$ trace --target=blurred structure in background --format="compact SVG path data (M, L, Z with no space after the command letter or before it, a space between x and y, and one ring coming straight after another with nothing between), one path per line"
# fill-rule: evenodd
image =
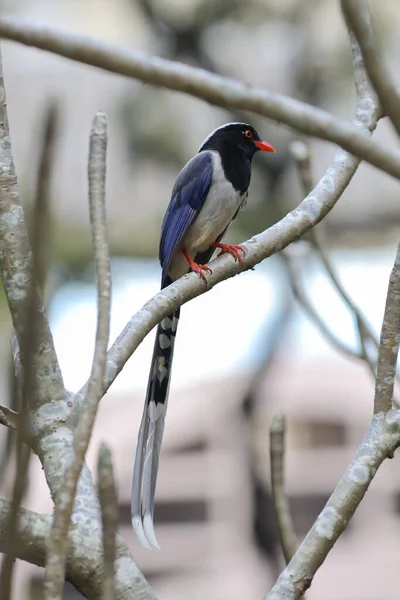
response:
M373 381L364 364L341 355L313 328L293 300L284 263L276 256L255 269L230 280L184 307L178 336L156 506L157 533L162 551L147 552L138 545L131 530L129 501L134 454L153 341L146 339L102 403L89 454L90 466L103 439L112 447L119 495L121 532L161 600L261 598L282 565L269 489L268 431L273 412L283 408L288 418L287 489L299 538L304 535L327 499L363 435L372 404ZM109 119L108 188L109 233L112 244L114 285L112 337L117 335L129 317L158 290L160 272L156 260L161 222L177 172L214 127L231 120L250 120L247 114L226 112L189 97L143 85L35 50L5 42L3 51L14 156L27 213L34 194L43 119L49 98L56 101L60 114L50 182L52 234L51 268L46 290L52 328L66 385L75 392L89 375L95 328L95 294L86 195L87 138L95 110L106 110ZM348 40L337 3L320 0L78 0L1 0L1 13L16 12L35 22L52 24L126 46L176 59L302 99L350 119L355 109ZM346 289L378 332L400 221L397 182L364 164L323 227L324 244ZM395 466L386 461L353 520L316 577L308 598L377 600L374 578L386 581L385 600L397 598L397 557L400 503L400 477ZM294 134L259 118L250 121L278 151L271 161L255 160L248 206L235 222L228 238L238 243L272 224L302 200L302 191L289 149ZM357 343L351 318L311 253L299 258L299 272L308 295L330 329L349 347ZM399 74L400 50L397 28L400 4L384 1L386 21L376 19L394 77ZM18 562L14 599L40 600L41 569ZM38 460L33 459L26 508L51 512L52 505ZM1 392L10 397L7 369L11 326L3 297L1 314ZM335 148L312 140L310 144L315 179L324 171ZM3 472L1 487L6 494L10 484L5 429L0 429ZM383 120L375 134L380 141L389 141L394 134ZM66 586L65 599L79 598L76 591Z

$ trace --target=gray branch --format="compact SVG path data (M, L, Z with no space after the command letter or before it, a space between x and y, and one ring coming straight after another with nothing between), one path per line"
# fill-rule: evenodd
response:
M271 487L274 504L275 513L277 518L278 529L281 545L286 563L288 563L296 552L298 544L285 491L284 473L285 440L286 422L285 415L281 412L274 415L270 429L270 455L271 477Z
M316 572L347 525L361 501L384 458L393 457L395 451L400 444L400 410L391 409L395 370L398 356L400 332L400 311L398 307L398 300L400 293L400 243L390 279L378 357L377 378L374 403L374 416L369 426L366 437L360 446L356 455L326 505L292 559L266 598L272 600L282 598L294 600L301 597L310 585Z
M6 106L6 100L1 55L0 58L0 271L20 350L28 345L27 334L28 323L26 317L30 312L31 291L34 287L33 278L33 260L24 219L23 209L20 203L18 186L12 154ZM64 397L64 390L62 378L48 322L38 292L34 296L35 303L34 318L38 333L35 346L32 350L31 362L36 374L35 380L31 390L29 400L30 406L40 407L50 399L57 400ZM28 357L21 355L21 361L24 368Z
M382 327L381 342L378 357L377 372L382 374L378 380L386 385L377 385L374 404L375 410L366 435L353 460L322 511L290 562L278 579L266 599L271 600L285 599L295 600L301 597L311 584L314 576L350 520L361 501L379 467L385 458L392 457L396 449L400 444L400 411L390 408L393 391L395 368L398 352L398 341L400 334L400 319L394 298L398 299L400 281L398 269L400 262L400 244L390 280L386 311ZM352 37L353 48L357 57L357 48ZM389 348L392 353L392 357L388 356Z
M103 552L104 556L103 575L103 600L115 600L114 564L115 558L115 547L116 533L118 525L118 511L111 455L110 451L107 446L103 443L100 447L98 459L98 481L99 495L102 513L103 533Z
M310 233L310 239L313 249L320 260L331 283L353 316L358 333L360 344L360 350L354 350L346 345L330 330L307 297L302 287L298 271L289 250L283 255L286 261L293 293L299 303L326 339L340 351L351 357L364 361L375 379L376 371L376 358L371 358L367 350L366 341L370 341L375 349L379 349L379 341L363 314L341 283L321 242L316 227ZM308 145L299 140L291 144L290 151L296 162L304 193L309 193L312 187L311 159Z
M164 87L200 98L214 105L232 109L246 110L287 125L302 133L320 138L337 144L353 154L397 178L400 178L400 152L368 139L365 135L345 121L338 118L323 110L286 96L250 86L236 80L220 76L177 62L141 53L51 28L27 23L13 18L1 18L0 23L0 37L45 50L76 61L140 80L145 83Z
M0 424L5 426L11 429L17 430L18 426L18 419L19 415L8 407L0 404Z
M297 551L289 564L280 576L265 600L296 600L300 598L311 584L315 574L324 561L327 555L347 525L364 496L377 470L385 458L392 456L394 452L400 443L400 411L392 409L389 413L380 413L375 415L371 421L366 435L355 457L349 466L326 505Z
M97 600L102 597L103 578L101 570L96 567L102 564L102 545L97 543L90 529L85 529L82 524L70 527L68 538L68 557L66 579L73 583L88 600ZM15 546L17 550L16 557L41 567L45 567L46 554L52 523L52 515L42 515L23 509L19 509L17 528L15 532ZM156 600L147 583L136 566L121 537L117 534L116 545L116 570L118 574L116 581L116 600ZM0 498L0 552L7 552L6 540L4 534L7 529L10 516L11 503Z
M106 364L106 358L109 335L111 292L111 275L106 221L105 198L107 131L106 116L102 113L97 113L94 119L90 139L89 164L88 168L90 213L98 286L98 315L95 348L91 373L85 398L74 437L72 462L64 473L64 478L55 508L54 519L44 580L45 597L49 600L61 598L67 552L67 534L79 477L84 461L96 415L99 401L101 397Z
M390 276L379 346L377 371L374 404L374 413L387 412L392 408L394 386L399 348L400 336L400 305L399 301L400 295L400 243L399 243L393 268Z
M346 344L330 329L316 309L307 295L301 282L297 261L292 254L287 248L282 254L289 276L289 281L293 295L310 320L323 336L335 349L351 358L359 360L364 360L363 355ZM371 364L373 371L375 371L375 366Z
M400 136L400 98L393 82L387 69L379 48L375 41L368 4L365 0L342 0L341 3L343 13L349 28L353 31L361 50L366 70L370 80L374 87L382 106L385 115L389 117Z

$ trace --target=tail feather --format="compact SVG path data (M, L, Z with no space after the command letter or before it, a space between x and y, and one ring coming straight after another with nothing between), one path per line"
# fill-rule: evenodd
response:
M153 524L154 512L154 502L157 476L167 405L174 345L180 311L179 309L158 324L145 403L138 439L134 470L131 503L131 509L132 525L139 540L144 547L158 546Z

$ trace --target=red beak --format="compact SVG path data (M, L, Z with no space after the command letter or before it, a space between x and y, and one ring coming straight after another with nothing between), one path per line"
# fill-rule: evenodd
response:
M275 148L271 145L264 141L255 141L254 143L259 150L266 152L270 152L274 153L276 152Z

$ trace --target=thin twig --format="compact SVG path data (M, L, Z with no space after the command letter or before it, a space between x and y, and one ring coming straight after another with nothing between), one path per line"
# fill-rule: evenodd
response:
M301 287L296 269L291 264L291 258L288 253L284 256L287 260L293 292L300 303L320 330L323 335L340 350L351 356L365 361L374 378L376 371L376 361L369 356L366 346L366 339L370 340L377 351L379 344L378 340L363 314L341 283L321 242L316 227L309 232L310 240L314 250L322 263L329 279L336 290L353 316L360 342L360 351L354 351L343 344L328 328L306 297ZM298 140L291 145L290 150L296 162L304 193L308 194L312 188L311 159L308 145Z
M34 354L31 362L35 362L35 377L31 378L31 387L29 395L29 402L32 409L40 408L50 397L53 401L64 396L64 386L48 322L39 295L36 291L34 270L38 271L38 262L34 263L19 197L19 192L11 148L2 64L0 56L0 229L0 271L13 323L19 346L22 365L26 368L25 361L30 360L25 347L31 345L30 332L34 320L37 331L36 347L32 350ZM27 318L28 313L34 315L32 320ZM39 214L36 220L40 220ZM33 225L34 231L37 225Z
M360 344L360 351L354 351L346 346L331 332L307 298L301 287L296 270L287 252L284 256L290 275L290 281L294 295L321 332L333 346L352 357L364 360L375 380L377 376L377 358L371 358L366 345L367 341L371 342L377 352L380 346L378 339L359 308L354 302L341 283L319 238L316 229L310 231L313 246L322 263L331 282L344 302L352 313L358 333ZM309 149L303 142L298 141L290 148L296 161L304 190L307 194L307 189L311 184L311 165ZM393 388L387 390L386 401L386 411L392 402L398 407L399 401L393 398ZM396 360L394 367L395 378L399 380ZM392 273L395 285L397 275ZM385 382L386 373L381 377ZM390 305L392 313L395 306ZM397 318L393 313L391 319ZM392 396L389 402L389 395Z
M25 320L21 351L18 351L18 337L14 334L11 341L13 353L16 359L15 366L16 371L23 378L18 381L21 392L19 396L20 402L17 434L16 441L16 471L12 497L12 507L7 532L8 540L8 550L3 561L0 576L0 597L6 599L11 598L12 592L12 577L15 560L15 546L14 541L18 518L18 509L28 486L28 476L30 457L30 449L23 443L27 436L28 417L31 393L36 384L36 373L35 356L38 346L40 324L37 317L37 281L45 281L46 271L46 253L44 248L48 226L47 216L48 218L47 197L43 194L37 194L34 200L32 226L32 244L35 251L33 255L33 272L30 287L27 291L27 296ZM45 174L42 169L39 174L38 188L41 186L40 180ZM48 142L49 131L46 126L44 138ZM46 155L46 150L42 150L41 156ZM21 355L24 365L23 369L20 361Z
M103 443L100 448L98 459L98 479L99 495L102 513L103 537L103 551L104 555L103 568L103 600L115 600L114 566L116 547L116 533L118 525L118 513L111 453L107 446Z
M374 414L365 437L358 449L357 453L327 503L290 562L265 599L276 600L283 598L287 600L296 600L301 597L311 584L314 576L358 507L379 467L386 458L393 456L400 443L400 410L391 409L394 383L394 376L398 355L400 335L400 311L398 299L400 295L400 242L390 279L385 312L382 327L378 357L377 376L374 404Z
M17 429L15 478L14 480L11 505L11 509L6 534L7 541L6 546L7 550L2 561L0 576L0 598L6 600L11 600L12 596L12 592L13 572L17 553L15 545L16 531L18 524L18 513L22 499L27 490L28 482L28 470L30 455L30 449L22 443L22 433Z
M302 192L306 195L310 193L313 187L313 182L311 164L311 157L309 145L305 141L299 140L294 140L290 145L289 149L291 154L295 161L302 188Z
M389 414L379 413L372 418L365 437L358 449L356 454L330 498L288 565L264 600L298 600L311 585L313 578L337 540L345 529L364 496L379 467L385 459L391 456L400 443L400 411L392 410Z
M370 80L376 92L381 103L385 115L389 117L393 124L398 134L400 135L400 98L396 88L387 69L379 48L375 41L370 12L366 0L341 0L342 11L349 28L353 31L361 50L366 70Z
M340 352L358 360L363 358L359 352L346 345L342 340L333 333L322 318L307 296L303 288L299 275L299 271L295 262L287 248L281 254L289 274L289 280L293 295L311 320L320 332L323 337L334 347Z
M374 413L387 412L392 408L393 395L396 372L400 338L400 305L399 301L400 295L400 243L399 243L393 268L390 277L380 338L374 404Z
M313 240L313 245L328 275L331 282L341 298L353 314L357 328L358 328L360 337L363 339L368 339L377 350L379 346L377 337L368 323L365 317L359 308L355 303L342 284L333 267L331 262L320 241L318 234L315 233Z
M0 424L5 426L11 429L16 430L18 429L18 417L19 417L18 413L12 410L8 407L0 404Z
M81 471L96 415L99 401L102 396L103 381L105 372L110 320L111 276L106 219L105 194L107 136L107 121L104 113L97 113L94 119L91 132L88 170L90 214L97 278L98 312L95 348L91 373L86 396L73 440L74 457L66 471L63 484L55 506L54 519L44 580L45 598L49 600L60 600L63 583L68 540L67 535L71 517L78 479Z
M215 105L233 109L243 109L287 125L302 133L314 136L339 145L349 152L370 163L395 177L400 179L400 152L368 138L345 121L335 117L323 110L294 99L215 74L177 62L111 45L82 36L75 35L51 28L28 23L12 18L1 18L0 23L0 37L45 50L76 61L140 80L145 83L164 87L195 96Z
M379 346L378 339L362 313L342 284L336 273L328 256L321 242L316 228L313 228L310 232L312 243L327 273L331 282L341 298L351 311L359 325L363 338L365 334L377 350ZM292 144L291 149L292 154L296 161L304 193L309 194L312 188L311 161L310 153L308 145L300 141L297 141Z
M358 450L356 455L322 511L288 565L284 570L267 596L265 600L298 600L311 584L314 576L348 523L360 503L379 467L385 458L392 456L395 450L400 444L400 411L393 409L385 413L386 409L390 407L393 390L395 364L397 359L398 345L395 335L400 339L400 327L399 316L395 308L395 298L399 297L400 290L397 290L400 280L397 268L399 257L398 253L389 288L389 295L392 299L386 303L388 310L382 325L381 346L378 358L378 371L381 380L386 376L386 387L376 385L375 402L375 412L365 437ZM362 96L358 95L358 102L362 105L368 105L368 83L362 73L362 65L359 51L352 35L350 35L353 51L353 62L357 65L358 91L363 91ZM391 358L386 354L395 350Z
M65 390L47 318L38 293L36 301L36 318L39 337L34 359L35 367L35 385L30 394L29 432L35 435L27 440L34 449L42 464L52 497L57 502L61 490L65 471L73 456L73 435L78 417L79 407L73 400L73 396ZM23 211L21 206L11 150L2 67L0 61L0 270L21 354L21 365L25 367L22 341L26 334L26 312L33 272L33 264ZM89 469L84 465L78 482L79 498L74 507L75 522L84 523L91 533L88 539L80 537L76 531L79 527L73 528L70 535L71 542L67 568L67 576L85 597L101 597L102 585L102 574L96 568L102 564L100 508L96 491ZM132 600L138 597L154 600L154 593L135 563L124 541L118 535L115 584L117 597ZM15 552L20 558L33 557L38 560L37 552L42 553L43 541L48 548L49 531L38 548L34 531L31 536L25 534L14 536ZM9 521L9 513L6 521L2 522L0 544L6 542L5 528Z
M54 100L47 107L45 113L42 140L42 146L40 150L34 206L36 206L36 213L39 217L33 225L32 249L37 261L38 269L36 274L36 278L40 291L44 296L49 254L48 239L49 241L51 219L50 210L50 178L52 170L55 153L55 144L59 114L58 113L58 106Z
M297 549L298 544L288 502L285 491L284 473L285 440L286 422L285 415L281 411L274 415L270 429L270 454L271 476L271 487L277 521L280 540L286 563L290 561Z

